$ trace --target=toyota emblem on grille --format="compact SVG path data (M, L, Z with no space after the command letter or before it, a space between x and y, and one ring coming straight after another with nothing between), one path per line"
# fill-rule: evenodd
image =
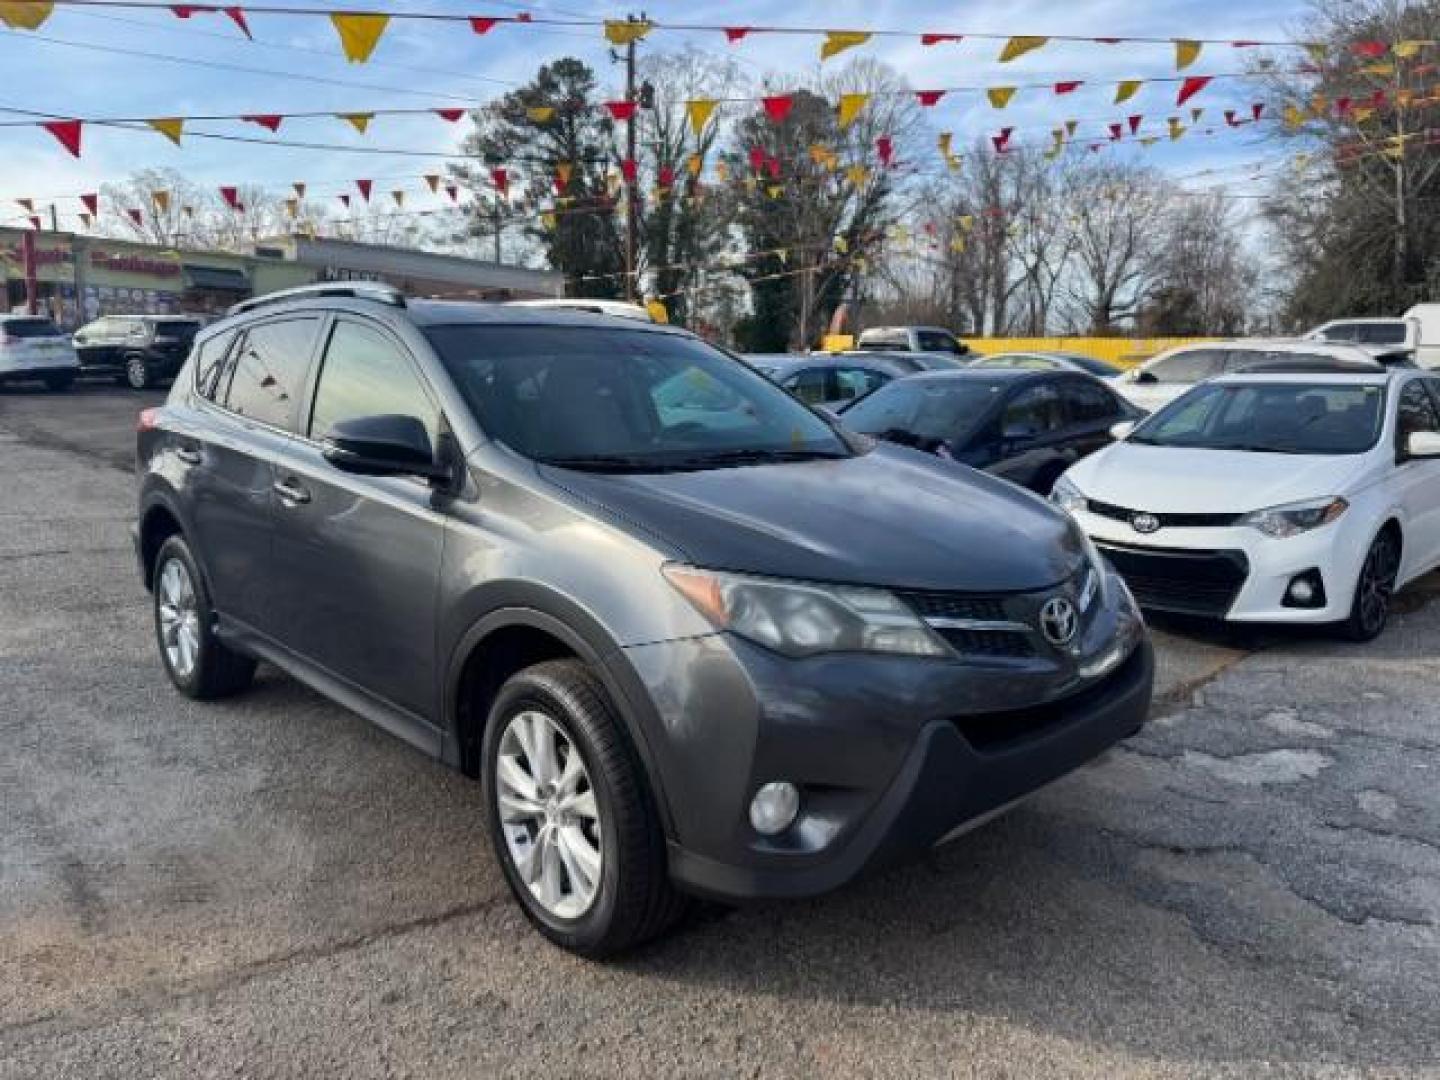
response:
M1136 513L1131 520L1131 524L1135 531L1142 534L1156 533L1160 526L1160 521L1156 516L1146 513Z
M1075 608L1071 601L1062 597L1056 597L1046 602L1041 610L1039 620L1041 630L1045 638L1054 646L1061 647L1070 643L1075 636L1078 626L1078 616Z

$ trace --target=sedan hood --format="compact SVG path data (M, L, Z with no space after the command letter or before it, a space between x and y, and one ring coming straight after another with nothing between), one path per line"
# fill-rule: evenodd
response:
M1089 498L1128 509L1159 513L1242 513L1298 501L1342 494L1365 467L1365 455L1298 455L1138 445L1121 441L1079 462L1066 475Z
M1079 570L1085 557L1069 519L1037 498L1005 482L919 452L882 444L853 458L650 475L596 474L542 467L545 477L610 515L615 522L669 542L693 562L706 567L780 577L905 589L989 592L1037 590L1054 585Z

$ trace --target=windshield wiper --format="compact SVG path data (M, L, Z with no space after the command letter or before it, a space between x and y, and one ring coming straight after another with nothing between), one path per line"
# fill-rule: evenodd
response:
M706 467L722 467L736 465L786 463L816 460L830 460L847 458L854 455L841 451L768 449L748 448L719 451L676 460L670 463L681 468Z
M652 458L618 455L582 455L565 457L535 458L537 464L580 471L601 472L661 472L669 470L672 466L666 462Z

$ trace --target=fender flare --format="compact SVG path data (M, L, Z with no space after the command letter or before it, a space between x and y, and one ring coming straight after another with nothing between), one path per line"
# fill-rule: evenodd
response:
M475 649L494 633L517 626L546 632L566 645L595 672L613 701L643 767L667 836L673 836L672 819L664 784L651 748L649 732L659 732L661 722L645 688L623 651L596 620L573 601L540 585L525 582L494 582L482 587L488 610L470 625L449 650L441 696L442 740L441 758L455 768L460 765L459 694L465 664Z

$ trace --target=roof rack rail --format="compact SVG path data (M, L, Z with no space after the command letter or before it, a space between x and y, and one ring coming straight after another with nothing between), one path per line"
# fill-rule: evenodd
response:
M402 308L406 306L405 297L400 290L388 284L375 282L355 282L351 283L324 283L301 286L280 290L242 301L228 309L227 315L233 315L292 300L319 297L366 299Z

